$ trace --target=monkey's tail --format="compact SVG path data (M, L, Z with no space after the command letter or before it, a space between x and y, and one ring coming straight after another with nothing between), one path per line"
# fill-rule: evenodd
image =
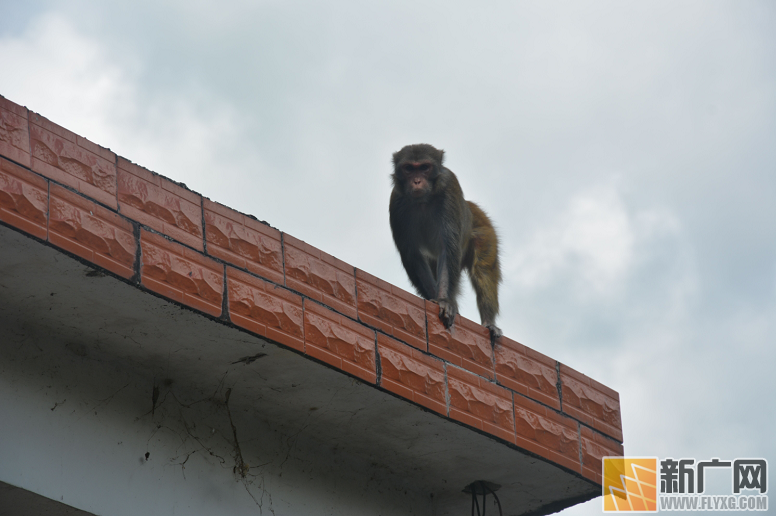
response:
M472 213L472 259L469 271L471 281L476 294L478 308L484 324L493 324L499 311L498 290L501 279L501 273L498 249L498 237L491 221L484 211L476 203L468 202Z

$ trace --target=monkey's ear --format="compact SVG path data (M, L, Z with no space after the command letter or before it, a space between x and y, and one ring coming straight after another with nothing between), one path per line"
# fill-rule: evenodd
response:
M396 166L398 162L398 157L399 151L395 152L394 152L392 156L392 162L394 166Z
M439 149L438 152L439 153L438 158L438 162L441 164L439 165L443 164L445 153L445 151L441 149Z

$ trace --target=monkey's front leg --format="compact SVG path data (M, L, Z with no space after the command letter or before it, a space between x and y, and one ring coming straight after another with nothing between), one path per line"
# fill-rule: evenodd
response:
M434 299L437 294L437 285L432 273L431 269L427 261L418 250L405 251L400 253L403 264L411 282L421 296L426 299Z
M436 300L440 307L439 316L445 327L449 329L453 326L455 317L458 313L456 300L454 295L451 295L450 272L448 266L448 260L447 251L443 250L439 257L438 264L438 276L439 280L438 287L438 294Z
M454 323L455 317L458 312L456 304L452 300L441 298L436 300L440 307L439 315L440 319L443 323L446 329L451 329Z

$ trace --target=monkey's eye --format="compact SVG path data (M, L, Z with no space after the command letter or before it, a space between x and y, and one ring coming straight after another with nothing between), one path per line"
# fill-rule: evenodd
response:
M423 164L419 166L419 170L425 172L429 170L430 169L430 165L428 164Z

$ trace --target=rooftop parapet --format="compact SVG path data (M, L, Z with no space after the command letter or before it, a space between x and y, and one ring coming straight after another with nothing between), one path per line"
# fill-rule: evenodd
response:
M352 379L372 389L367 397L352 396L348 403L354 410L387 396L397 401L396 411L420 409L431 429L418 439L439 457L413 456L396 452L397 441L385 440L380 434L402 433L400 417L388 424L376 414L369 434L344 442L391 465L393 461L435 465L424 473L431 490L447 469L460 471L447 477L460 479L460 485L438 486L438 493L447 492L454 508L457 494L471 481L484 480L502 485L499 497L524 512L557 510L600 494L602 456L623 454L619 394L581 373L505 336L491 346L487 328L458 315L452 332L445 330L438 318L438 305L409 293L265 223L210 200L180 184L137 165L0 96L0 223L34 239L39 248L62 253L110 276L117 286L110 292L81 293L96 302L120 305L142 293L193 311L213 333L238 330L293 356L284 366L309 371L309 399L315 398L315 371ZM309 405L301 394L292 401L262 402L269 414L294 421L294 410L307 411ZM530 484L537 457L543 472L550 471L553 485L543 489ZM236 357L228 349L220 349L210 357L230 364ZM334 418L330 427L320 429L326 439L337 440L338 424ZM150 363L151 351L126 351L140 363ZM440 434L454 439L441 448L433 443ZM78 292L80 278L66 278L71 291ZM536 483L547 482L550 477L535 474ZM531 499L530 491L546 493ZM17 241L6 237L3 247ZM58 274L53 269L38 274Z

